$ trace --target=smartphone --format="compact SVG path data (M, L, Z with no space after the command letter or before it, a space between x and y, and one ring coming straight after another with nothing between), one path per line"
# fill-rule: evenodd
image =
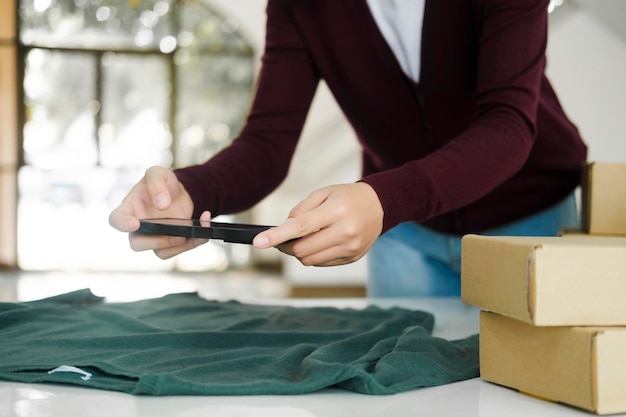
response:
M252 244L252 241L257 234L274 226L272 226L206 221L195 219L163 218L155 218L151 219L140 219L140 227L135 233L151 235L162 235L209 239L217 239L232 243L248 244Z

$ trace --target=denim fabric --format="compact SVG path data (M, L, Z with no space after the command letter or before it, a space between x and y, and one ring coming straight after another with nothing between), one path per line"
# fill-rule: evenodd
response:
M397 226L381 236L368 253L368 296L373 297L405 297L460 296L461 237L442 234L423 227L413 222L407 222ZM514 223L486 231L480 234L495 236L555 236L564 228L578 228L579 220L575 196L573 193L558 204L542 212Z

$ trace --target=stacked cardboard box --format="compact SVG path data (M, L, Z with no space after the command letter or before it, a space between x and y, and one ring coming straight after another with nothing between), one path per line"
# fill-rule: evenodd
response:
M626 164L590 164L583 188L583 210L585 233L553 237L493 237L468 235L463 238L462 255L462 300L482 308L480 320L480 358L482 378L541 398L564 403L600 414L626 413ZM605 191L609 186L619 197Z
M609 235L626 236L626 164L614 163L592 163L588 165L583 179L582 192L582 225L585 232L594 235Z

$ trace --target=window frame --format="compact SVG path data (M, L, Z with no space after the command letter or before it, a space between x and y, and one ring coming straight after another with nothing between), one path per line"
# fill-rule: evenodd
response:
M17 189L18 185L18 174L23 167L33 166L27 162L24 148L26 117L28 104L25 100L24 84L26 67L26 60L30 51L38 49L56 52L85 54L95 59L95 86L94 97L101 105L100 109L94 115L94 135L97 152L97 161L94 167L102 167L101 131L103 107L107 104L103 102L104 94L104 77L105 71L102 57L107 53L154 56L167 60L166 64L169 74L169 82L172 87L169 99L166 121L169 125L170 132L172 139L169 149L172 160L171 168L176 168L179 160L177 153L178 145L182 131L177 122L177 116L179 112L178 99L179 95L178 86L179 69L175 61L176 53L181 49L179 45L170 52L163 52L157 47L147 48L142 47L132 48L123 47L115 48L89 47L68 47L37 44L25 44L20 37L20 0L14 0L15 10L14 16L15 20L14 38L17 60L16 104L17 120L16 164L13 173L15 177L15 195L12 204L16 213L13 217L15 228L15 235L11 238L15 249L12 259L13 265L17 265L19 252L17 241L18 225L18 217L17 208L19 200ZM242 39L244 44L243 48L212 50L201 49L201 52L214 56L225 55L230 56L239 55L250 59L251 67L254 73L256 55L251 43L242 31L237 31L236 35ZM174 6L171 11L172 15L171 34L180 33L181 25L178 7L186 3L199 4L207 9L212 15L222 19L227 19L224 15L206 3L192 0L174 0ZM250 99L254 84L254 76L250 83ZM115 172L119 169L104 166L104 168ZM248 110L242 108L243 114ZM178 269L175 263L173 269Z

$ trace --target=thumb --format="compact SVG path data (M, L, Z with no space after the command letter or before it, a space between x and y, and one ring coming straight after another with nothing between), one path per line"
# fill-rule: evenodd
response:
M316 190L311 193L303 200L291 209L288 215L288 219L290 219L302 215L302 214L320 206L328 197L333 187L326 187L321 189Z
M170 207L171 199L170 186L173 186L175 181L178 181L172 171L163 167L156 166L148 169L145 174L145 182L148 193L155 207L162 211Z

